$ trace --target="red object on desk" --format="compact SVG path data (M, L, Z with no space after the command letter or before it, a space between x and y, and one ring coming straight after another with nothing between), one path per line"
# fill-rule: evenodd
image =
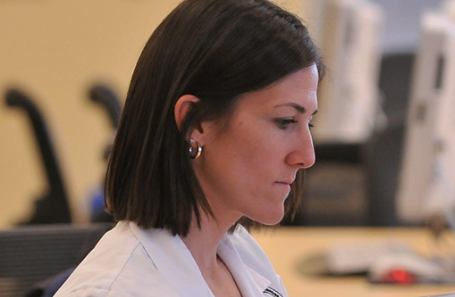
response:
M383 282L403 285L407 285L414 284L416 281L416 276L413 274L400 267L398 267L387 273L383 278Z

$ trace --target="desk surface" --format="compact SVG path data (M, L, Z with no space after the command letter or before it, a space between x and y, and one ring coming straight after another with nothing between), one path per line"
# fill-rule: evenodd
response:
M363 228L351 227L345 228L335 227L331 228L319 227L281 227L276 229L267 229L259 231L252 231L252 234L268 255L277 272L282 278L290 297L299 297L303 296L316 297L335 296L364 297L413 297L455 293L455 285L421 285L403 286L370 284L365 277L358 276L348 277L318 277L305 275L299 272L297 266L304 258L316 253L321 252L335 245L342 244L368 243L374 241L392 240L406 243L417 252L427 255L434 254L436 247L435 242L427 229L413 228ZM454 238L447 233L447 240L452 241L450 246L455 246Z

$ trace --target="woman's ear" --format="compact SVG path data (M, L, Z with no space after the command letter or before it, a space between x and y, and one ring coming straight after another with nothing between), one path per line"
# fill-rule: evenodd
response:
M174 108L174 115L177 127L180 131L181 131L184 119L195 103L196 103L201 99L199 99L193 95L182 95L177 101Z

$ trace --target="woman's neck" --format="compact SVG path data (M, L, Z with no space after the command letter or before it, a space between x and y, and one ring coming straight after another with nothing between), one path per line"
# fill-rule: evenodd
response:
M199 228L195 218L193 218L188 235L182 239L189 250L201 270L216 265L217 261L217 251L219 243L228 230L230 226L223 226L213 218L205 215L205 212L201 217L201 227Z
M182 239L185 244L191 253L203 277L215 296L241 296L240 291L233 277L228 268L221 258L217 255L218 245L232 224L223 224L211 217L205 216L201 220L201 227L198 226L194 217L188 235Z
M217 253L219 244L232 225L240 218L239 214L224 212L219 210L214 203L211 208L213 215L212 217L203 211L199 212L201 213L200 227L198 224L194 215L191 224L190 229L186 237L181 238L191 253L204 279L214 295L218 296L241 297L240 290L227 266Z
M189 231L186 237L182 239L193 256L200 268L213 265L217 260L217 251L219 243L231 227L241 216L240 214L232 213L228 213L219 209L215 203L210 203L213 216L209 215L204 211L200 209L200 226L198 225L194 213Z

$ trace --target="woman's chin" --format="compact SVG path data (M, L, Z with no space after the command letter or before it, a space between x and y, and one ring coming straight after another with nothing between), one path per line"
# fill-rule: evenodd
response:
M253 219L254 220L264 225L269 226L273 226L279 224L282 220L284 216L284 208L282 211L270 212L262 217L261 218Z

